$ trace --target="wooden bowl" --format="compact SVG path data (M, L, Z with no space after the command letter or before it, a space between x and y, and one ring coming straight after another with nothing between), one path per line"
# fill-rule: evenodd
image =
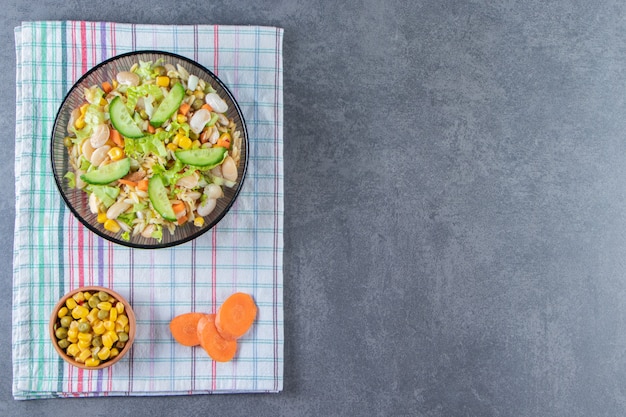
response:
M136 318L131 306L125 298L118 293L108 288L97 286L85 286L73 290L62 297L53 309L50 319L49 326L51 340L54 347L57 352L63 360L76 367L88 370L96 370L106 368L113 365L126 355L133 343L135 337L136 327ZM77 361L65 352L58 344L58 340L55 333L55 326L59 319L58 314L59 310L65 305L66 300L70 298L76 293L88 291L92 294L102 291L104 291L116 300L123 303L124 307L124 313L128 317L129 323L128 341L118 355L113 358L103 361L97 366L87 366L83 363Z

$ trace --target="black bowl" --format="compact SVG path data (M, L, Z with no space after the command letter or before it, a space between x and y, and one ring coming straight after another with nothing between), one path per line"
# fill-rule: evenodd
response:
M54 178L63 199L76 218L90 230L109 241L130 247L148 249L169 247L181 244L196 238L211 229L226 215L238 196L244 182L248 161L248 135L242 112L234 97L223 82L211 71L194 61L173 53L158 51L138 51L119 55L102 62L91 69L74 84L64 99L57 114L53 128L51 140L51 159ZM209 82L228 105L227 117L232 118L240 131L242 140L237 182L233 187L223 187L224 197L218 199L215 209L206 217L203 227L198 227L190 223L176 227L174 235L165 229L161 241L139 235L130 237L128 241L122 239L120 235L105 230L102 224L97 222L97 216L90 211L87 194L81 190L69 187L68 182L64 177L71 168L67 149L64 145L64 139L67 135L67 125L72 111L84 102L83 89L107 81L113 80L118 72L129 70L133 64L143 61L156 61L160 59L173 65L179 64L189 72Z

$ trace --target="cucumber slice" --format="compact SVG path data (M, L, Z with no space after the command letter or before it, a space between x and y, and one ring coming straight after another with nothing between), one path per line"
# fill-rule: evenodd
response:
M214 147L210 148L204 148L175 151L175 155L177 159L186 164L200 167L210 169L222 163L227 155L227 149L223 147Z
M99 185L103 185L108 184L123 177L128 174L131 164L130 158L124 158L94 170L81 175L81 179L88 184Z
M176 83L171 89L168 95L163 100L153 114L150 121L150 124L155 127L159 127L177 111L183 101L185 94L185 90L181 83Z
M118 96L111 101L109 108L110 119L113 126L124 136L131 138L138 138L144 136L144 134L135 122L129 113L122 99Z
M165 219L171 221L176 221L176 216L168 197L167 191L163 183L163 181L160 175L155 175L149 179L148 186L148 192L149 198L155 210Z

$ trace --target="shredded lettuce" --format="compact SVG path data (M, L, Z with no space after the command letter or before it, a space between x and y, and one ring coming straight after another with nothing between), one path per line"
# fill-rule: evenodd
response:
M103 185L88 185L87 189L95 194L98 199L108 208L115 202L118 195L120 191L118 187L114 187Z
M153 232L152 232L151 236L159 242L161 242L162 238L162 226L160 225L154 225L156 226Z
M152 79L157 77L158 73L155 68L159 66L164 62L164 59L159 59L153 63L152 61L146 61L146 62L139 60L139 66L133 71L143 79Z
M149 97L151 98L150 102L157 100L157 101L163 98L163 93L161 89L155 84L145 84L137 86L129 86L126 92L127 98L126 105L129 111L133 112L135 108L140 97Z
M181 123L175 120L170 123L168 131L171 132L172 135L176 133L179 129L183 130L186 136L189 136L190 128L189 124L185 122Z
M164 144L165 137L169 136L167 132L161 131L163 132L158 132L152 135L148 135L137 139L125 138L124 152L128 155L135 158L152 153L160 157L164 157L168 154Z
M121 234L121 238L125 241L130 241L130 232L128 231L126 231Z
M76 186L76 178L74 172L70 171L68 171L64 176L68 181L68 186L71 188L75 188Z
M133 212L127 212L120 214L117 218L117 220L121 221L128 225L129 226L133 227L133 222L137 215Z
M101 100L104 96L104 91L96 85L93 86L89 88L84 88L84 94L85 98L90 104L95 105L99 105Z

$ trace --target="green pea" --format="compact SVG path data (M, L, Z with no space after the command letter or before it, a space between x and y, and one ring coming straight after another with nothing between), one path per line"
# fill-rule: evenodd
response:
M65 338L58 341L58 346L62 349L66 349L70 344L70 342Z
M177 78L172 77L171 79L170 77L170 88L174 86L177 83L181 81Z
M91 341L92 346L97 347L102 347L103 345L101 336L97 335L92 338L92 343Z
M195 99L192 104L192 108L195 110L197 110L201 108L204 104L204 101L200 99Z
M91 329L91 327L89 323L87 322L83 322L78 324L78 331L82 333L86 333L90 331Z
M101 291L98 293L98 297L100 301L107 301L109 298L109 294L103 291Z
M98 314L98 318L101 320L104 320L108 318L109 316L109 311L105 310L99 310Z
M120 342L127 342L129 338L129 335L125 332L121 332L117 334Z
M100 302L100 298L94 295L95 296L90 297L88 303L89 307L92 308L96 308L98 303Z
M126 343L127 342L118 341L117 343L116 341L115 347L117 347L119 349L123 349Z
M65 316L60 319L60 323L63 328L69 328L70 325L73 320L71 316Z
M165 67L161 66L156 66L154 69L157 75L162 76L166 75L167 71Z
M67 335L68 329L64 327L59 327L61 328L56 329L55 334L58 339L63 339L67 338Z

